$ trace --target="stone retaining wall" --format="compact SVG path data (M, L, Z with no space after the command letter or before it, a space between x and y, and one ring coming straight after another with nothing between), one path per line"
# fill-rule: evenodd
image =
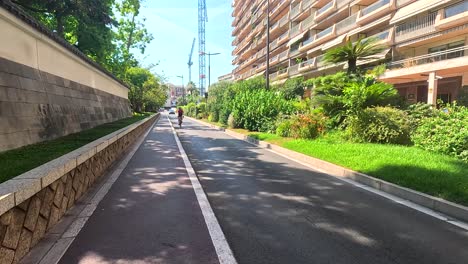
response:
M16 263L29 252L29 250L37 244L47 231L56 225L64 215L103 174L109 166L138 138L150 127L159 116L158 114L99 139L79 149L1 184L0 185L0 264L6 264Z

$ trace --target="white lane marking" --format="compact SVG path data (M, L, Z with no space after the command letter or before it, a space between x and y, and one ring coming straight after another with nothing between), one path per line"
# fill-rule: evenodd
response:
M93 197L89 203L78 216L63 233L61 238L44 256L39 263L42 264L47 264L58 263L64 255L76 237L89 219L92 214L99 203L104 197L121 174L123 170L127 165L149 133L158 122L154 122L150 128L145 133L143 137L141 137L122 161L114 170L103 185L101 186L99 190Z
M220 264L237 264L237 262L221 228L207 198L205 193L191 164L174 128L172 122L168 117L168 121L171 127L178 147L181 155L183 159L186 169L194 190L209 232L211 238L217 254Z
M323 170L310 165L306 163L286 155L267 148L263 148L242 138L238 138L234 136L228 134L222 131L220 131L233 138L239 139L260 149L262 149L273 153L300 164L311 169L333 177L339 180L343 181L372 193L390 200L394 202L415 210L440 220L468 231L468 223L462 221L448 216L444 214L426 207L422 206L410 201L382 191L347 178L339 177L331 174ZM204 125L196 120L192 120L199 124Z

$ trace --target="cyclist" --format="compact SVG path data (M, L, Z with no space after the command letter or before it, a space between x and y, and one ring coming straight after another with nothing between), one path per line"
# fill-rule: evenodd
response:
M178 117L178 121L179 127L181 127L183 118L184 111L183 110L180 106L177 111Z

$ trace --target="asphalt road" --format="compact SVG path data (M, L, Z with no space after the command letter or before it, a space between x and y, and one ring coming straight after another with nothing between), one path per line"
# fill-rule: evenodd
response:
M237 260L241 264L329 263L334 264L367 263L372 264L403 263L468 264L468 232L459 228L356 187L332 177L313 170L280 156L231 137L219 131L206 127L185 119L184 127L178 131L182 142Z
M187 263L214 264L219 262L185 167L168 121L166 117L162 116L157 124L148 135L115 183L99 205L61 260L60 264L124 264L128 263L143 264L183 264Z

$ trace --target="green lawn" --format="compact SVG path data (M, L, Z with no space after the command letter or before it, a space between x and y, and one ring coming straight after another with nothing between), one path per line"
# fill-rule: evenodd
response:
M115 122L104 124L94 128L49 141L39 143L0 153L0 182L3 182L41 165L61 156L93 141L122 128L150 116L149 112L144 114L136 114L132 117L120 120Z
M438 197L462 204L468 205L468 164L448 156L430 152L414 147L410 147L393 145L352 143L340 140L333 136L314 140L297 140L281 138L275 135L263 133L251 133L252 137L272 143L280 145L286 148L339 165L406 187Z

